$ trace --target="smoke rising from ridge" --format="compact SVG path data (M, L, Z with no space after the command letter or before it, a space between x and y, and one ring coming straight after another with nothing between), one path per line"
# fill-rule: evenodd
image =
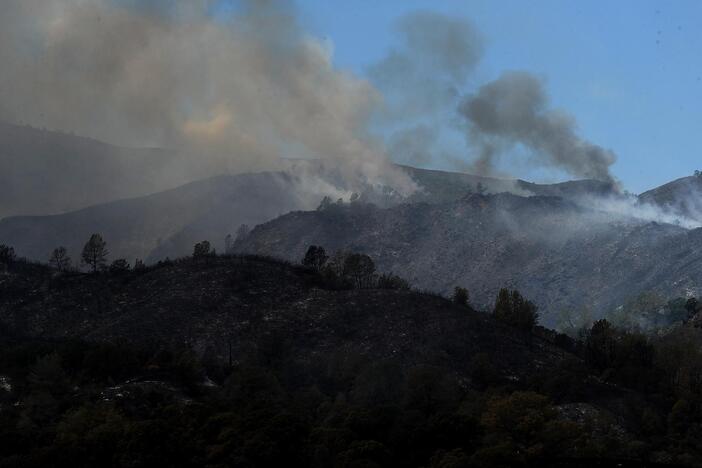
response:
M438 13L416 12L399 19L396 29L399 44L394 48L380 61L369 68L368 72L374 83L383 93L385 104L385 110L393 120L401 119L422 118L445 111L448 105L452 108L460 95L461 89L479 61L482 54L482 42L477 32L467 20L449 17Z
M520 144L533 152L533 164L561 169L576 177L589 178L612 182L614 178L608 170L616 158L613 152L591 143L578 136L576 132L577 126L572 116L549 107L548 99L542 81L527 72L506 72L496 80L481 86L476 93L465 98L459 111L469 124L468 135L469 145L477 149L478 154L474 164L478 172L485 173L493 169L497 160L505 150Z
M509 151L517 145L525 146L532 154L528 163L531 168L547 167L556 168L577 177L614 181L608 169L616 158L613 153L579 137L575 120L567 113L550 108L543 82L526 72L507 72L495 81L482 85L472 94L470 89L476 86L474 75L483 53L483 41L479 33L468 20L427 12L408 14L399 21L396 27L398 42L383 59L369 68L369 75L383 95L383 112L381 123L390 129L388 152L396 159L414 164L425 164L438 161L471 172L486 175L501 175L497 162L502 156L519 157ZM442 137L448 133L464 133L468 123L467 139L469 155L453 144L446 144Z
M410 193L416 188L412 180L388 162L381 143L370 137L367 130L369 117L379 103L378 93L368 82L334 68L329 47L301 31L291 5L281 1L246 1L241 11L227 17L210 15L211 1L172 1L167 6L121 6L114 0L6 0L0 20L0 119L73 132L127 146L159 146L183 149L219 171L237 172L278 168L281 156L314 158L334 162L348 174L348 179L391 186L401 193Z
M369 67L368 74L376 87L382 92L383 99L381 112L377 117L378 123L388 134L388 152L395 160L413 164L422 165L459 158L454 149L441 144L441 135L454 124L456 105L483 52L483 43L478 32L468 20L431 12L415 12L402 17L397 23L395 29L397 43L380 61Z

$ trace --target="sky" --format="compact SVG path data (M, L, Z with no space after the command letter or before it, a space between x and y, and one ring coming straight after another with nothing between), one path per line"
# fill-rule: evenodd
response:
M268 170L283 158L329 158L360 168L369 179L395 178L397 171L384 156L415 166L552 182L581 177L621 181L622 188L638 193L702 169L702 63L698 56L702 48L702 2L643 0L356 0L348 2L325 0L75 0L8 0L0 20L0 57L11 63L0 76L0 89L12 89L0 101L0 119L25 122L130 146L200 145L200 154L226 153L225 170Z
M508 70L524 70L544 79L553 106L567 111L576 119L580 136L614 152L618 158L611 171L631 192L641 192L702 168L702 61L699 56L702 46L699 24L702 19L702 1L647 1L641 0L591 1L541 0L536 1L490 0L455 1L395 0L355 0L351 2L334 2L326 0L299 0L300 19L305 29L315 36L326 40L333 49L335 65L361 76L367 76L369 67L381 59L397 43L396 22L405 15L415 11L433 11L470 20L484 39L484 54L464 91L469 93ZM531 174L527 172L518 176L547 179L553 175ZM465 151L457 141L455 151Z

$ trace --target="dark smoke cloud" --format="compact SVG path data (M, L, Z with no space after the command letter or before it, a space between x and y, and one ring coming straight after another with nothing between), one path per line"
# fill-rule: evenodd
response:
M507 72L496 80L480 87L476 94L467 97L461 104L459 111L469 124L468 144L477 149L478 154L474 164L475 171L488 173L494 170L496 161L505 150L521 144L532 152L534 165L559 168L576 177L591 178L610 182L615 181L609 170L616 158L613 152L584 140L576 134L577 125L571 115L551 108L542 81L527 72Z
M367 126L380 101L377 91L366 81L334 68L329 46L302 32L290 2L267 0L244 0L242 9L228 18L210 16L213 1L203 0L3 0L0 16L0 120L25 123L79 134L126 146L163 146L187 150L215 170L236 172L278 168L281 156L315 157L341 166L351 178L358 177L371 184L387 184L407 194L416 188L411 180L387 161L382 144L370 137Z

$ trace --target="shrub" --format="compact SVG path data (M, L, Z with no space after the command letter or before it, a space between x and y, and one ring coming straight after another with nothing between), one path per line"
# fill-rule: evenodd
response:
M110 273L117 273L117 274L126 272L130 270L130 266L126 259L118 259L113 261L109 268Z
M382 274L378 277L376 286L380 289L407 290L411 289L409 283L404 279L396 275L390 274Z
M207 257L213 254L211 247L210 242L206 240L195 244L193 250L193 258L198 259Z
M343 272L344 276L351 278L357 288L367 288L371 286L375 271L375 266L371 258L367 255L363 254L353 253L346 258L343 265Z
M310 245L302 261L303 265L319 270L322 268L328 259L324 248L320 246Z

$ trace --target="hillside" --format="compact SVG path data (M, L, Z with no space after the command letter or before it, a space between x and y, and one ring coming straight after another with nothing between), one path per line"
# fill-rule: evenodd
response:
M407 290L373 289L332 289L318 272L269 258L236 256L182 259L141 270L116 273L59 275L42 265L15 262L0 277L0 428L0 463L4 466L147 466L162 462L174 466L408 466L464 466L507 465L576 467L593 466L670 466L675 460L694 467L695 442L676 441L678 431L650 423L671 414L671 428L679 416L669 393L662 369L652 367L652 345L638 335L623 335L616 343L616 362L600 369L592 340L582 344L543 329L522 330L440 297ZM665 352L665 341L655 352Z
M487 306L500 288L507 286L517 288L533 299L542 309L546 323L554 324L555 316L564 309L576 310L586 307L600 313L614 308L645 291L654 291L673 296L699 293L699 286L702 282L702 229L689 231L672 225L651 223L586 209L559 197L523 197L507 194L485 196L474 194L454 202L441 204L407 204L387 209L358 204L334 207L324 211L291 213L257 227L237 247L238 251L278 256L292 260L301 259L308 245L320 245L331 251L342 249L364 252L375 258L380 270L398 272L418 287L448 293L457 285L467 287L476 305Z
M94 232L99 232L108 241L113 258L125 257L131 261L136 257L152 261L189 254L194 243L208 238L221 252L226 234L234 233L241 224L254 226L294 210L307 210L316 208L324 195L317 187L319 181L309 179L316 177L333 180L333 176L308 163L311 168L301 172L257 173L212 177L154 194L104 203L55 216L12 216L0 220L0 243L11 245L24 257L44 261L55 246L64 245L76 259L85 240ZM481 177L465 174L403 167L422 188L406 200L370 191L361 194L361 199L383 206L394 206L400 203L444 203L454 201L483 187L486 193L514 192L524 195L540 194L576 198L586 193L600 193L608 190L607 185L593 181L575 181L550 185L541 185L519 181ZM25 190L32 190L48 198L53 187L29 186Z
M136 347L156 343L187 342L199 355L210 354L226 360L232 342L236 360L272 333L299 359L310 359L313 355L338 351L368 355L375 359L394 358L409 364L419 362L446 365L459 372L467 372L471 356L489 350L501 364L503 373L526 376L541 368L553 366L565 356L564 352L543 341L531 342L522 334L492 321L487 315L454 305L440 297L408 291L376 289L331 290L325 287L316 273L278 261L264 258L233 258L223 257L201 262L184 260L122 275L100 275L72 274L56 278L46 268L30 266L17 273L0 276L0 327L11 335L45 339L72 338L96 342L129 343Z
M688 176L668 183L643 193L638 198L643 202L657 205L669 210L702 222L702 176Z
M175 189L143 197L112 202L61 215L32 217L11 217L0 220L0 243L12 244L19 255L45 262L53 248L60 245L65 246L76 261L84 244L92 233L99 232L107 240L112 259L126 257L132 264L135 258L146 259L151 256L162 258L190 252L194 243L207 237L221 250L225 233L234 233L241 223L255 225L294 209L308 208L319 201L316 197L305 199L305 190L298 190L294 180L281 174L263 173L216 177L192 183Z
M207 169L198 164L190 163L186 155L174 151L161 149L135 149L113 146L91 139L29 127L0 123L0 219L14 215L45 215L62 213L123 198L139 196L166 190L210 175Z

